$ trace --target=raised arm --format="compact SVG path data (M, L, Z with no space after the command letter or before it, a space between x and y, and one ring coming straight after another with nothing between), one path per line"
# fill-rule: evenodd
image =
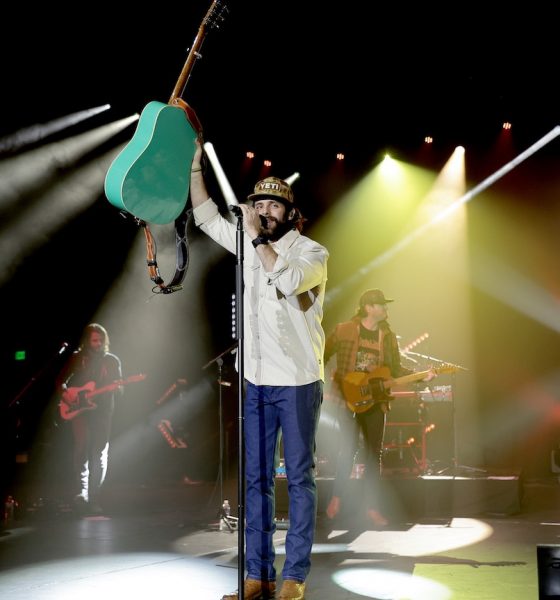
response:
M195 142L196 148L191 167L191 176L190 193L192 205L195 208L203 204L209 197L204 180L201 164L203 150L200 140L197 138Z

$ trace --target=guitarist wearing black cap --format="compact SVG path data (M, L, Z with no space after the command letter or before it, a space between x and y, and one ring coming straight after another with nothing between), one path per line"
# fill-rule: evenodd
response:
M333 379L335 395L344 398L346 406L339 411L339 423L342 445L339 452L336 477L332 496L326 512L331 520L340 512L342 495L352 471L353 459L358 447L360 432L364 440L365 462L365 497L367 518L376 527L384 527L389 523L380 510L381 498L381 463L386 416L390 399L383 385L383 379L374 376L382 372L387 379L410 375L412 371L402 366L397 338L387 322L387 304L394 300L386 298L381 289L369 289L361 295L356 313L350 321L339 323L326 341L325 354L325 364L336 354L336 369ZM425 374L424 381L430 381L436 373L431 370Z

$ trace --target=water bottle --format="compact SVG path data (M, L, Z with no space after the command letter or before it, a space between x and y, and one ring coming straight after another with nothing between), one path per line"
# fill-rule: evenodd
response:
M281 478L286 478L287 474L286 473L286 468L284 459L280 459L277 467L276 468L276 477Z

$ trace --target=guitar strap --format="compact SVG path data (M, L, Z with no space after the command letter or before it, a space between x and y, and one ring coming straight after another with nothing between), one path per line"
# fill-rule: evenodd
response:
M189 249L187 233L187 225L189 220L192 215L192 209L188 209L181 214L174 222L176 247L176 261L175 272L170 282L166 284L160 273L157 261L157 244L148 224L145 221L138 219L138 224L143 228L146 241L147 263L150 278L156 285L151 289L155 293L169 294L182 289L182 283L186 274L189 262Z
M383 366L384 364L384 337L385 333L383 328L379 328L379 336L378 340L379 348L379 366Z

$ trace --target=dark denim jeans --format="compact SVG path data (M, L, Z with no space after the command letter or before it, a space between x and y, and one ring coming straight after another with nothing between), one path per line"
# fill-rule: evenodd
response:
M313 541L316 513L316 487L314 477L315 436L319 417L323 391L323 383L319 381L302 386L256 386L247 382L244 410L244 423L246 458L246 557L248 577L265 581L275 581L275 577L273 535L276 528L274 522L274 460L279 428L281 428L288 485L290 524L286 539L286 557L282 573L283 579L304 582L310 569L310 558Z

